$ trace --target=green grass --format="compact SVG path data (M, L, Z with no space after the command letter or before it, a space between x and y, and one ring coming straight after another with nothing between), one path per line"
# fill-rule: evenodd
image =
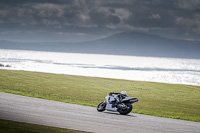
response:
M57 128L45 126L38 125L25 123L12 121L6 120L4 120L0 119L0 133L84 133L80 131L71 130L67 129Z
M4 70L0 70L0 91L5 92L28 96L46 99L64 102L77 104L96 107L100 102L104 100L105 96L110 92L120 92L123 90L127 91L128 95L132 97L137 97L140 101L134 104L133 105L133 112L136 113L152 115L180 119L200 122L200 86L181 85L173 84L169 84L150 82L146 82L123 80L112 79L89 77L54 74L42 73L36 72L18 71Z

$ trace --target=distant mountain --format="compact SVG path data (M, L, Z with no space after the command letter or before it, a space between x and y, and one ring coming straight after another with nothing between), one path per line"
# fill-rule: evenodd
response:
M119 33L105 38L93 41L83 42L66 43L64 42L56 42L34 43L22 43L6 41L0 41L0 48L3 49L14 49L27 50L48 51L60 52L83 53L103 54L124 55L143 56L164 57L185 58L189 58L200 59L200 41L192 41L182 40L170 39L154 35L147 34L138 32L122 32L124 33Z

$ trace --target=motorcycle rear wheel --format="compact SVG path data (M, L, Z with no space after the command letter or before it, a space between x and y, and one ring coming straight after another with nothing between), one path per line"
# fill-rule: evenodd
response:
M106 105L105 101L103 102L101 102L97 107L97 111L102 112L105 110Z
M121 115L126 115L131 112L133 107L131 103L125 103L125 104L127 108L125 109L120 109L118 110Z

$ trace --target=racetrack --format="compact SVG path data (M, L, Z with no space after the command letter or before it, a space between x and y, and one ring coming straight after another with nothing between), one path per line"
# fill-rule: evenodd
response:
M96 132L103 133L101 132L118 133L125 132L132 133L130 132L143 133L187 133L191 132L192 133L200 133L200 122L195 122L180 120L151 116L131 113L124 116L114 112L97 112L96 109L97 108L59 102L41 99L22 96L5 93L0 92L0 119L4 119L23 122L56 127L85 131L92 132ZM134 104L133 107L134 110Z

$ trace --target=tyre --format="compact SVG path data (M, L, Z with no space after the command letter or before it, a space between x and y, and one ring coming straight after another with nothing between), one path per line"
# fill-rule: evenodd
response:
M125 109L120 109L118 110L121 115L126 115L131 112L133 107L131 103L125 103L126 107Z
M101 112L105 110L106 105L105 101L103 102L101 102L97 107L97 111Z

